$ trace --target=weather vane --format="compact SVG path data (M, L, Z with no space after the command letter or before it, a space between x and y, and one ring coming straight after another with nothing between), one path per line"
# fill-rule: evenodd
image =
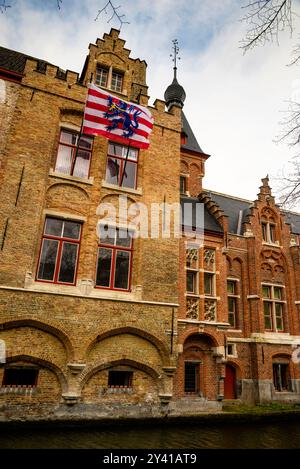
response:
M107 22L108 23L116 16L120 23L120 31L121 29L123 24L130 24L129 22L125 21L124 20L125 15L124 14L120 15L117 11L121 6L122 5L115 7L111 1L112 0L109 0L104 7L100 10L98 10L98 13L95 19L96 22L103 11L106 15L107 13L107 9L109 6L112 10L112 15Z
M178 56L179 50L180 50L178 45L178 41L179 40L175 39L173 41L172 39L173 47L173 52L174 53L170 54L170 58L171 56L173 63L174 61L174 75L176 78L177 66L177 60L181 60L180 56L179 58Z

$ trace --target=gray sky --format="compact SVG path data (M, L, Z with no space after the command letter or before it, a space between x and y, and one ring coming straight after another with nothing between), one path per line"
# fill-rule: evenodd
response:
M187 95L184 110L203 151L212 155L207 163L204 186L209 189L251 199L256 197L261 178L269 174L273 189L278 184L275 179L283 168L288 172L288 162L294 155L296 149L289 149L285 143L277 144L273 141L282 130L280 125L290 100L300 99L300 80L298 67L287 67L291 57L291 51L297 39L296 33L292 38L286 33L280 36L280 44L267 44L243 55L239 42L246 30L246 25L238 20L242 18L241 4L245 3L238 0L178 0L113 0L116 6L121 4L120 13L125 15L130 24L123 25L120 36L126 41L126 47L132 50L131 57L145 59L148 64L148 81L151 105L156 98L163 99L164 91L172 80L172 63L170 58L172 39L177 38L181 49L178 76L179 81L184 87ZM0 16L0 45L50 61L63 68L81 72L89 43L93 43L112 27L119 28L118 21L107 22L111 15L109 9L94 22L98 10L105 6L106 0L64 0L60 12L56 6L56 0L5 0L13 6ZM300 21L295 16L295 31ZM299 3L295 2L296 10L300 15Z

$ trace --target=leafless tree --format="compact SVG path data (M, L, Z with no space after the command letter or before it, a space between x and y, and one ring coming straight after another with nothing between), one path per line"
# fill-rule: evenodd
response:
M293 30L293 0L252 0L242 7L245 14L242 20L248 24L248 29L241 43L241 46L245 53L257 45L263 45L268 41L275 41L279 44L279 36L282 31L288 30L292 36ZM279 177L275 178L277 181L277 195L282 206L287 208L291 208L299 205L300 199L300 100L296 99L288 103L288 108L285 112L287 117L281 122L282 130L281 135L275 139L276 143L285 141L289 147L295 148L295 154L291 161L288 162L289 166L288 170L283 169ZM300 45L298 44L292 52L292 59L288 65L298 65L300 62Z
M254 0L241 7L246 12L242 20L250 26L242 42L242 47L246 53L246 51L259 44L265 44L266 41L274 40L278 41L278 37L280 32L287 29L292 33L293 25L292 0Z
M9 8L11 7L11 5L6 3L6 0L0 0L0 12L3 13ZM61 7L63 0L56 0L57 5L58 9L61 9Z

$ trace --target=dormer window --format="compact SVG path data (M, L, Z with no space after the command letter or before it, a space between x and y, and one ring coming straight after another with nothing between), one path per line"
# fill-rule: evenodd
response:
M181 145L185 145L187 142L187 137L186 133L182 131L181 134Z

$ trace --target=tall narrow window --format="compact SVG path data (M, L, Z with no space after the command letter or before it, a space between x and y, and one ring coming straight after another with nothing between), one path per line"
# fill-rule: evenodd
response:
M288 373L289 369L288 363L274 363L273 366L273 381L275 389L280 392L289 390L289 377Z
M199 363L191 362L185 362L185 366L184 385L184 389L185 393L195 393L199 392L200 388L199 384L200 380L199 371Z
M88 178L92 151L92 146L93 140L90 136L81 135L80 138L78 133L66 130L61 130L57 156L55 168L55 172L73 176L83 178Z
M263 306L265 329L276 332L281 332L284 330L283 315L284 302L283 299L283 288L278 286L270 285L263 285L262 288Z
M119 290L129 290L130 288L131 267L132 253L132 234L125 229L104 226L101 226L100 244L98 248L97 270L96 277L96 286L98 287Z
M81 233L81 224L73 221L65 221L53 218L46 218L37 273L37 280L55 283L75 284L79 249Z
M187 270L186 275L187 282L186 289L188 293L192 293L196 294L197 292L197 272L189 270Z
M237 292L237 282L233 280L228 280L227 283L227 290L228 312L228 320L231 327L236 328L238 327L238 321L237 300L238 299Z
M187 180L186 176L180 176L180 193L182 194L186 194L187 192Z
M138 150L133 148L128 148L128 147L113 143L109 143L107 160L106 173L106 182L116 185L124 187L132 188L136 189L137 176Z
M214 274L210 274L212 273L205 272L204 275L204 294L208 296L213 296L214 294Z
M112 74L111 85L111 89L118 92L122 92L123 84L123 74L115 71L113 71Z
M109 72L107 68L101 66L97 66L96 70L96 74L95 83L100 86L105 87L109 86L108 85L108 72Z

